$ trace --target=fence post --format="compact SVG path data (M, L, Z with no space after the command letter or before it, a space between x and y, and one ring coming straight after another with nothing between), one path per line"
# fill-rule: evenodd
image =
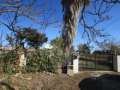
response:
M21 67L26 66L26 64L25 53L21 51L17 54L19 54L19 66Z
M116 55L114 58L113 62L114 70L118 72L120 72L120 55Z
M75 74L79 72L79 57L77 55L77 59L76 57L73 61L73 73Z

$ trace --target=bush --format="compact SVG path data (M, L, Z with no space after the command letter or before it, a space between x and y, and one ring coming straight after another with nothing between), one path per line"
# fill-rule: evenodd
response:
M26 72L43 72L41 71L51 72L55 73L56 71L57 69L58 71L58 64L62 63L62 62L65 58L65 56L62 50L54 49L49 50L47 49L41 49L43 50L39 49L41 50L37 50L30 52L28 52L26 56L27 62L25 67L19 67L18 65L19 61L18 60L18 56L17 52L13 51L6 51L1 53L0 56L0 65L2 69L2 72L10 74L16 73L20 71L25 73Z
M16 70L15 66L18 59L18 56L16 52L14 51L4 51L6 52L2 52L0 55L0 65L2 69L3 72L6 73L11 74L16 72Z
M65 59L64 58L63 52L62 54L60 51L52 49L53 50L49 50L45 49L44 50L40 50L32 52L28 54L27 59L26 71L29 72L39 72L43 71L52 72L56 72L59 61L60 62Z

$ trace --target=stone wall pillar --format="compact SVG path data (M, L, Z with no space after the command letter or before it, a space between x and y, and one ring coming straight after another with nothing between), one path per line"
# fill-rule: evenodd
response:
M75 74L79 72L79 58L77 56L77 58L73 60L73 73Z
M115 56L113 62L113 66L115 71L120 72L120 55L116 55L118 56Z
M21 51L18 53L19 57L19 66L22 67L26 66L26 62L25 53Z

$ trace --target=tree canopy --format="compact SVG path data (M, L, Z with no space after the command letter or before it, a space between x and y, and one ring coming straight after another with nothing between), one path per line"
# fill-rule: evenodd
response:
M102 24L101 23L110 19L109 12L115 5L120 3L120 0L61 0L61 4L63 8L63 23L62 36L64 44L64 48L67 50L69 50L72 46L73 41L76 34L77 28L78 25L80 24L84 29L83 33L82 33L84 38L87 38L89 42L94 41L96 42L95 38L99 36L99 37L103 37L106 36L98 26L98 24ZM54 20L53 15L55 16L52 11L54 9L49 9L46 4L50 2L46 2L46 0L42 0L45 2L43 4L42 1L36 0L0 0L0 17L8 17L4 20L1 20L0 18L0 24L6 26L10 31L15 32L16 32L16 28L21 27L20 23L23 23L19 21L21 21L28 20L27 22L31 22L31 21L40 25L41 26L49 26L47 25L52 24L57 20ZM39 1L40 3L36 2ZM24 24L22 27L23 28ZM52 16L51 14L52 13ZM22 17L22 20L21 19ZM91 19L88 19L89 18Z
M80 44L78 47L79 54L90 54L91 50L90 52L90 47L86 44Z
M63 49L63 39L61 37L57 37L51 41L51 45L52 45L57 48Z
M18 30L15 35L14 38L14 39L16 42L16 44L22 46L23 48L25 43L31 47L33 47L37 49L37 47L38 49L40 45L41 47L43 43L47 42L47 38L45 34L40 32L38 32L38 30L30 28L23 28L22 30ZM12 43L11 40L10 36L8 39L10 43Z
M101 43L99 46L102 50L103 51L106 52L104 51L109 51L109 54L120 54L120 44L113 41L108 41Z

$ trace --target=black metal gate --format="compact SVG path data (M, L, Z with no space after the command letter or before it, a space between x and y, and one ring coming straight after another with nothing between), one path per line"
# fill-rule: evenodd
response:
M83 54L85 55L80 55L79 62L79 69L80 71L85 70L107 70L105 71L109 70L113 70L113 55L103 55L89 54Z

